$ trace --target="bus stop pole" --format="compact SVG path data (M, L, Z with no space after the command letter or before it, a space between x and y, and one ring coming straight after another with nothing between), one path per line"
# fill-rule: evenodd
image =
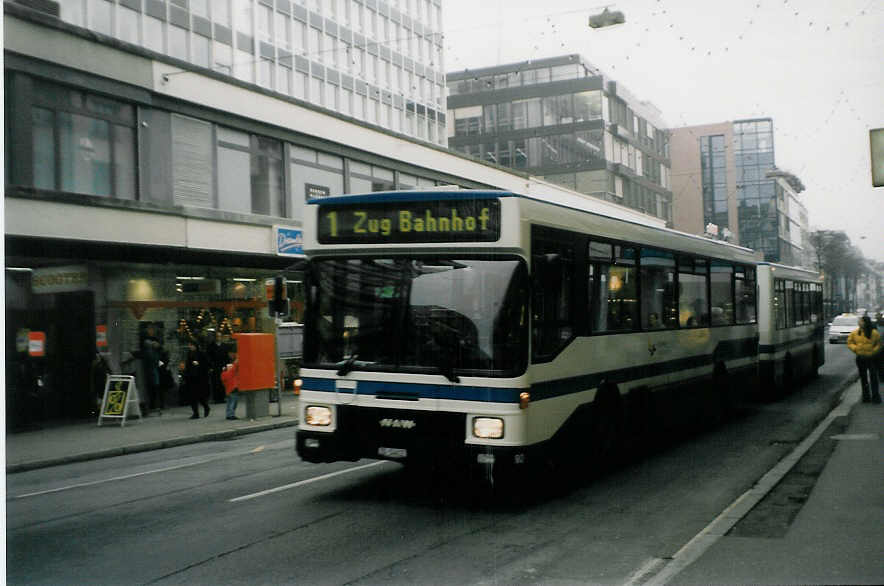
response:
M279 326L282 322L282 319L277 312L275 320L275 368L277 380L277 417L282 416L282 393L284 386L284 378L280 368L281 363L280 352Z

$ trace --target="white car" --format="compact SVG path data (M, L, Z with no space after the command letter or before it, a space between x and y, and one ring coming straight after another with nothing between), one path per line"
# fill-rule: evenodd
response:
M834 344L840 342L845 342L850 333L858 327L858 316L853 314L842 314L834 319L829 325L829 331L828 335L830 343Z

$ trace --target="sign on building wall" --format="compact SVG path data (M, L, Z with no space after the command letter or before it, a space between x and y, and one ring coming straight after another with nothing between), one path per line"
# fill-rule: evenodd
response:
M884 187L884 128L870 130L870 141L871 159L872 181L874 187Z
M46 346L46 333L39 331L28 331L28 354L33 357L41 357L45 356Z
M56 267L40 268L34 270L31 278L32 289L35 294L46 294L79 291L88 289L89 281L88 267L84 265L69 265Z
M302 230L278 226L274 226L274 231L276 246L276 254L282 256L295 256L299 257L304 255L303 250L303 234Z
M108 348L108 344L107 335L107 325L101 324L96 326L96 347L103 350Z

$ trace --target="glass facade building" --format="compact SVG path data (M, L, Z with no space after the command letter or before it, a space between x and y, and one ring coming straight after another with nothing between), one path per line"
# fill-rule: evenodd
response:
M769 118L733 121L733 144L736 172L736 195L738 210L738 222L741 245L763 252L767 261L781 262L780 245L778 231L777 180L767 177L767 172L774 168L774 160L773 121Z
M773 122L771 118L758 118L671 129L672 167L676 182L673 192L677 192L675 229L716 237L762 252L766 261L798 266L806 265L805 253L808 227L807 210L797 197L804 188L799 179L792 174L777 169L775 161ZM710 234L710 224L715 226Z
M701 158L703 217L704 226L710 223L720 227L727 227L729 223L727 188L727 170L725 150L725 135L702 136L700 140Z
M225 75L272 92L302 100L373 125L442 146L446 145L445 96L441 0L59 0L62 21Z
M576 54L559 57L448 74L448 144L451 149L503 167L513 168L584 193L629 207L671 222L671 198L668 138L661 119L653 106L635 99L615 82L606 80L593 66Z

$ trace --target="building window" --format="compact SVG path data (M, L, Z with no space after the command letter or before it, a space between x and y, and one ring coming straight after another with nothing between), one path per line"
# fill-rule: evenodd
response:
M251 191L251 150L250 138L248 134L218 126L216 130L217 138L217 166L218 208L227 211L246 213L251 212L251 199L248 195Z
M174 114L171 118L172 126L172 170L173 200L176 205L202 207L214 207L213 182L213 168L212 125L207 122Z
M283 204L284 183L282 161L282 146L280 142L269 138L251 135L251 213L281 217L284 215Z
M35 103L31 112L33 124L32 149L34 164L34 186L82 194L131 199L136 198L136 177L135 108L129 104L35 80L34 87Z
M291 197L289 201L290 217L303 220L305 203L308 198L316 196L321 193L333 195L341 195L344 191L344 179L343 174L344 162L341 157L294 145L290 149L290 155L289 168L291 176Z
M598 90L593 91L587 91L574 94L574 107L575 121L583 121L600 119L602 116L602 92Z
M270 138L253 135L221 127L217 127L217 167L218 207L223 210L283 217L283 199L284 185L282 165L282 147L280 142Z

